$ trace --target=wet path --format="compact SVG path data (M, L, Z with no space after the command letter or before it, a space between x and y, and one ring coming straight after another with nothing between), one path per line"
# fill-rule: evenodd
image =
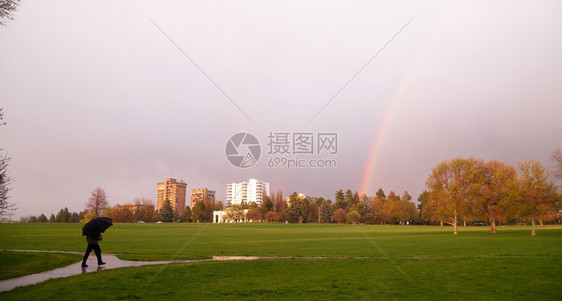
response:
M97 260L94 254L90 254L87 264L89 266L83 269L80 262L63 267L48 271L24 276L0 281L0 291L7 291L17 287L39 283L54 278L60 278L82 274L117 268L176 263L190 263L216 261L254 260L268 260L291 259L363 259L368 257L292 257L260 256L214 256L210 259L185 260L173 261L134 261L122 260L111 254L102 253L102 257L106 264L102 266L97 266ZM28 252L65 253L82 254L84 253L76 252L50 251L26 250L7 250L5 251Z
M54 278L61 278L65 277L111 269L127 267L176 263L198 262L211 261L212 259L193 260L171 261L132 261L122 260L111 254L104 254L102 256L106 264L102 266L98 266L96 257L92 253L87 260L88 267L82 268L80 262L63 267L48 271L24 276L0 281L0 291L7 291L17 287L39 283ZM9 251L32 252L41 252L43 251L20 250L11 250ZM54 253L69 253L82 254L84 253L72 252L51 252Z

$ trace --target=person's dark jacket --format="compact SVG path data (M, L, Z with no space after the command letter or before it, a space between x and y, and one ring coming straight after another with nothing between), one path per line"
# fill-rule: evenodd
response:
M86 239L89 244L98 244L99 241L103 240L103 238L100 233L99 235L95 236L93 236L87 235Z

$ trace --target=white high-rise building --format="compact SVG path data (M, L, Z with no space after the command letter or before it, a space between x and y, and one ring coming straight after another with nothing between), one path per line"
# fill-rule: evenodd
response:
M249 179L248 182L235 183L227 184L226 189L226 202L228 206L233 205L240 205L243 203L248 204L254 202L261 206L264 199L269 193L269 183L263 182L256 179Z

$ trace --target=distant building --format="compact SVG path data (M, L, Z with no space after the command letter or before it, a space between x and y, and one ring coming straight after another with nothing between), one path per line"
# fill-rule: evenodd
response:
M263 182L256 179L249 179L248 182L235 183L227 184L226 191L226 200L227 206L235 205L248 204L254 202L261 205L266 196L269 194L269 183Z
M224 212L223 210L220 211L213 211L213 223L225 223L227 219L225 210Z
M172 178L169 178L163 182L157 184L157 210L161 210L166 200L169 200L171 204L173 210L177 212L178 215L182 215L185 209L186 205L186 190L187 184L181 180L177 180Z
M203 201L204 203L206 202L215 203L215 196L216 192L212 190L208 190L207 188L201 188L197 189L192 189L191 192L191 208L197 202Z

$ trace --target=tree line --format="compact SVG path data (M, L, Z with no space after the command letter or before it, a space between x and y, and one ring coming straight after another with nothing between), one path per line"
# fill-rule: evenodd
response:
M102 215L110 217L116 222L213 222L213 211L226 210L226 219L237 222L339 223L360 224L429 224L452 225L454 234L458 234L458 225L477 222L490 223L491 233L497 233L497 224L530 222L532 226L532 236L536 234L535 223L555 222L560 220L559 210L562 209L562 192L558 191L553 178L562 179L562 153L558 150L551 156L556 165L552 174L540 162L532 160L519 163L517 168L496 160L485 161L481 159L469 158L458 158L442 162L433 168L426 181L426 190L419 195L417 208L407 190L401 196L392 191L387 194L380 187L373 198L348 189L335 191L334 201L320 197L306 197L295 192L285 199L281 190L267 197L259 205L255 202L229 206L224 209L222 203L196 202L193 207L187 206L181 216L172 209L170 202L166 201L161 210L156 210L152 201L145 198L136 198L131 205L118 205L110 207L104 190L99 187L92 192L84 211L79 213L70 213L67 208L61 209L58 214L47 218L44 214L21 218L22 222L80 222Z
M70 212L66 206L64 209L60 209L57 214L51 213L49 218L43 213L38 216L34 216L32 215L28 216L20 217L20 222L29 223L79 223L83 220L86 213L85 211L77 212Z
M548 169L539 162L534 160L520 162L517 169L512 166L496 160L485 161L481 159L469 158L457 158L447 161L443 161L434 168L426 181L427 190L420 198L421 213L423 218L429 221L449 224L453 226L453 233L458 234L458 224L478 220L490 223L492 233L497 233L497 223L505 223L510 220L515 222L528 221L532 224L532 235L536 235L535 226L537 220L541 225L546 221L554 221L560 218L558 209L562 209L562 198ZM556 170L555 177L561 178L560 170L562 169L559 162ZM561 153L556 151L553 159Z
M536 235L536 222L542 225L546 222L560 222L562 206L562 191L558 191L554 179L562 179L562 154L558 148L552 155L555 166L552 174L539 161L531 160L519 163L516 168L497 160L488 161L472 158L458 158L442 162L433 168L426 181L427 190L421 193L418 199L419 205L416 207L407 191L401 196L392 191L387 196L382 189L378 190L375 196L371 198L365 195L359 196L357 192L337 190L335 194L335 202L321 198L302 198L294 191L285 202L280 190L271 197L267 197L259 207L256 203L231 206L226 209L226 219L233 221L277 221L295 223L311 223L390 224L448 224L453 226L453 234L458 234L458 225L470 223L489 223L491 233L497 233L497 225L501 223L532 223L532 235Z
M247 204L233 205L226 208L226 219L237 222L242 221L253 221L303 223L328 223L373 224L377 223L384 224L410 224L415 222L419 215L410 195L406 191L401 197L391 190L387 197L383 190L379 189L375 198L370 198L365 195L360 196L348 188L345 192L341 189L335 192L335 201L321 197L315 198L305 197L294 191L286 200L279 189L273 196L273 201L267 196L260 206L254 202Z

